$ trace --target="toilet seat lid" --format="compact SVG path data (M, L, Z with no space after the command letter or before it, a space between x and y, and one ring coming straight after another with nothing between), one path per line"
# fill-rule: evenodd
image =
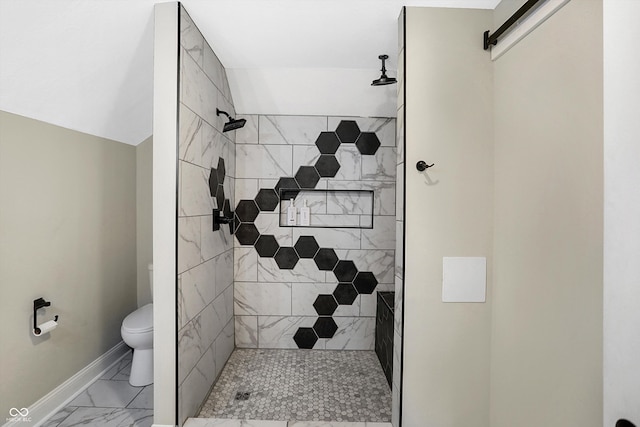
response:
M133 333L139 333L148 332L153 330L153 304L150 303L136 310L125 317L122 324L122 328L128 332Z

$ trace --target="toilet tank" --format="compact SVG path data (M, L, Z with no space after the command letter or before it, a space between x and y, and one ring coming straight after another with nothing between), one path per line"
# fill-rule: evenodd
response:
M149 281L151 294L151 298L153 301L153 265L154 264L150 263L148 265Z

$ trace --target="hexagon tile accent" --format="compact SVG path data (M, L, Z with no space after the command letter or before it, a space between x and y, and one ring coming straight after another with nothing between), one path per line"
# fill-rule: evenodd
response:
M352 120L342 120L339 124L336 129L336 133L338 137L342 143L355 143L360 133L360 130L356 122Z
M337 330L338 326L332 317L320 316L314 324L313 329L319 338L332 338Z
M319 246L314 236L300 236L294 246L294 247L300 258L314 258L316 254L319 249Z
M276 211L280 201L280 190L288 190L287 197L296 198L301 190L315 188L321 178L332 178L336 176L341 166L335 155L341 144L355 144L361 155L374 155L381 144L375 132L362 132L354 120L341 120L334 132L321 132L315 143L321 155L313 166L300 166L293 177L281 177L274 188L261 188L253 200L242 200L238 202L235 212L236 238L241 245L252 245L260 257L273 259L280 269L294 269L300 259L313 259L319 270L332 272L339 282L332 294L318 295L313 305L319 316L313 327L300 327L292 337L299 349L312 349L319 338L332 338L339 328L332 317L339 305L352 305L359 294L372 294L378 282L372 272L360 272L352 261L339 259L333 248L320 248L314 236L300 236L293 247L280 246L274 235L261 235L254 223L260 212L271 212ZM225 199L223 186L225 170L224 160L220 157L217 168L212 168L209 180L210 195L216 200L218 207L231 216L229 201Z
M254 246L260 257L273 257L277 252L279 248L279 244L273 235L261 235L257 240L254 245Z
M378 138L374 132L362 132L359 136L355 143L360 153L364 155L374 155L377 151L381 144Z
M260 189L257 196L256 195L255 201L260 211L268 211L270 212L275 210L279 203L279 197L275 190L271 189Z
M293 337L296 344L300 349L312 349L315 344L318 340L318 337L315 332L313 328L301 327L296 332Z

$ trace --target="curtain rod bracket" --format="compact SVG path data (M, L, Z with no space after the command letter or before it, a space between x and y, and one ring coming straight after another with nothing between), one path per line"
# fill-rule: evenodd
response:
M490 49L489 48L489 46L492 45L496 45L497 43L497 39L491 40L490 39L490 31L488 30L484 32L484 39L483 44L484 50Z
M517 23L520 18L532 9L533 9L535 5L542 0L529 0L522 6L508 19L492 34L488 30L484 32L483 37L483 44L484 50L488 50L491 45L496 45L500 36L512 26Z

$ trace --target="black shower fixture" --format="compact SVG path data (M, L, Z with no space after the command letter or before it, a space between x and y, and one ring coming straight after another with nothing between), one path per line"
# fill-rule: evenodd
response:
M378 86L392 84L397 83L397 80L395 78L389 77L386 74L385 60L388 59L388 55L384 54L385 55L379 55L379 57L378 57L382 62L382 66L381 71L382 73L380 78L373 81L371 85L374 86Z
M233 130L235 130L241 128L245 125L246 121L245 119L235 119L228 114L227 112L220 110L217 107L216 112L217 117L221 114L225 114L228 118L228 122L224 124L223 131L223 132L227 132Z

